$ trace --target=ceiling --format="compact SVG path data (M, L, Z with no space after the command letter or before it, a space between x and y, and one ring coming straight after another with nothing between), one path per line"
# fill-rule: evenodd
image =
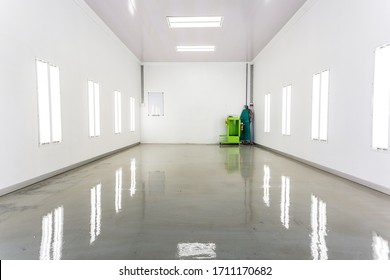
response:
M288 21L303 4L307 0L109 0L84 0L107 25L137 57L142 62L244 62L253 60L255 57ZM223 24L221 28L188 28L172 29L168 27L166 16L223 16ZM180 53L175 50L177 45L216 45L216 52L188 53Z

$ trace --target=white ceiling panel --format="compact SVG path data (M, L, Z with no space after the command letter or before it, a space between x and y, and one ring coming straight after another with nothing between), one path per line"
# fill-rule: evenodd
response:
M107 25L142 62L240 62L251 61L289 20L303 4L307 0L109 0L84 0ZM166 16L223 16L223 23L221 28L181 28L177 29L169 28ZM177 52L175 47L186 45L216 46L215 52Z

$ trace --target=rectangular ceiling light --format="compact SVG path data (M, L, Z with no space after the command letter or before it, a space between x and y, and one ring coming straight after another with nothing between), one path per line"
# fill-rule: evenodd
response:
M180 52L210 52L215 51L215 46L177 46L177 51Z
M209 16L207 17L167 17L168 24L170 28L188 28L207 27L221 27L222 25L222 21L223 17L221 16Z

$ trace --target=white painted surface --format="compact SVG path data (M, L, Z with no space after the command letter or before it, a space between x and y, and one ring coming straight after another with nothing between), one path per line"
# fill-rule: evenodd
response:
M190 143L203 144L218 143L220 134L226 134L225 120L228 115L240 115L245 103L245 63L153 63L144 65L145 73L145 104L141 107L142 121L142 143ZM164 92L164 116L156 117L148 116L147 92Z
M130 133L129 97L134 96L138 105L140 88L140 69L139 62L135 57L115 36L90 9L83 1L38 0L34 1L15 0L15 1L0 1L0 128L1 132L0 143L0 190L114 150L139 142L140 138L140 130ZM38 109L35 58L43 59L58 66L60 71L62 114L62 129L63 139L62 143L39 147L38 142ZM100 83L101 125L101 136L96 138L88 138L88 100L87 83L89 79ZM123 93L123 133L114 136L114 89ZM137 127L139 122L139 109L136 105Z
M281 0L277 1L263 0L252 0L248 1L238 0L128 0L117 1L96 0L85 0L115 33L141 61L148 62L240 62L251 61L258 53L273 37L303 4L306 0ZM192 28L183 28L179 30L171 29L168 25L167 16L223 16L222 28L208 28L204 29ZM205 52L197 53L178 53L175 47L183 45L216 45L216 51L212 53Z
M372 120L372 105L374 61L375 48L390 41L389 16L390 2L381 0L365 0L357 1L337 0L314 0L307 2L283 29L255 59L254 103L256 116L264 116L264 94L271 93L272 97L271 133L264 133L263 121L255 122L255 141L260 144L366 181L390 189L390 153L371 150ZM313 74L330 69L329 86L329 103L328 142L311 141L311 95ZM291 136L283 137L281 133L282 118L282 89L285 84L292 84Z

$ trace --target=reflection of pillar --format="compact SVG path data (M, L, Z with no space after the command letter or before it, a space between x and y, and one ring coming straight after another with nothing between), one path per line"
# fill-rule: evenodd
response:
M326 233L327 218L326 207L326 203L316 197L317 196L311 195L311 224L312 228L311 241L311 246L312 256L314 260L324 260L328 259L327 251L328 251L325 239Z
M100 234L101 230L101 184L98 184L98 185L92 188L91 191L91 215L90 236L91 236L90 240L90 244L92 244Z
M245 213L245 222L252 220L252 216L253 212L251 200L252 200L252 184L254 169L254 154L251 146L247 146L237 148L238 152L237 162L240 170L241 175L244 180L245 188L244 187L245 195L244 199Z
M237 147L229 147L222 149L222 150L226 152L226 156L225 165L227 171L229 172L233 172L237 171L240 167L240 149Z
M269 194L270 188L270 184L269 186L270 178L270 170L269 166L265 165L264 166L264 171L263 184L264 192L263 196L263 200L267 207L271 206L270 205L270 192Z
M152 194L165 194L165 172L163 171L155 171L153 172L149 172L149 193Z
M115 205L116 213L118 213L121 211L122 207L122 199L121 195L122 189L122 168L121 168L116 171L116 178L115 197Z
M55 209L53 214L52 211L42 218L42 237L40 251L40 260L60 260L62 255L63 233L63 208L62 206Z
M135 195L136 191L136 159L134 158L132 158L131 161L130 169L131 173L131 177L130 192L130 196L133 197Z
M245 179L249 179L248 178L252 179L253 177L255 165L254 162L254 155L253 148L250 146L243 146L239 148L240 163L239 167L240 167L241 176Z
M290 178L285 176L280 177L282 181L281 192L281 221L283 225L286 229L289 229L289 216L290 196Z
M373 232L373 241L372 245L373 251L373 259L378 260L389 260L389 253L390 251L388 241L384 239L379 235L375 232Z

